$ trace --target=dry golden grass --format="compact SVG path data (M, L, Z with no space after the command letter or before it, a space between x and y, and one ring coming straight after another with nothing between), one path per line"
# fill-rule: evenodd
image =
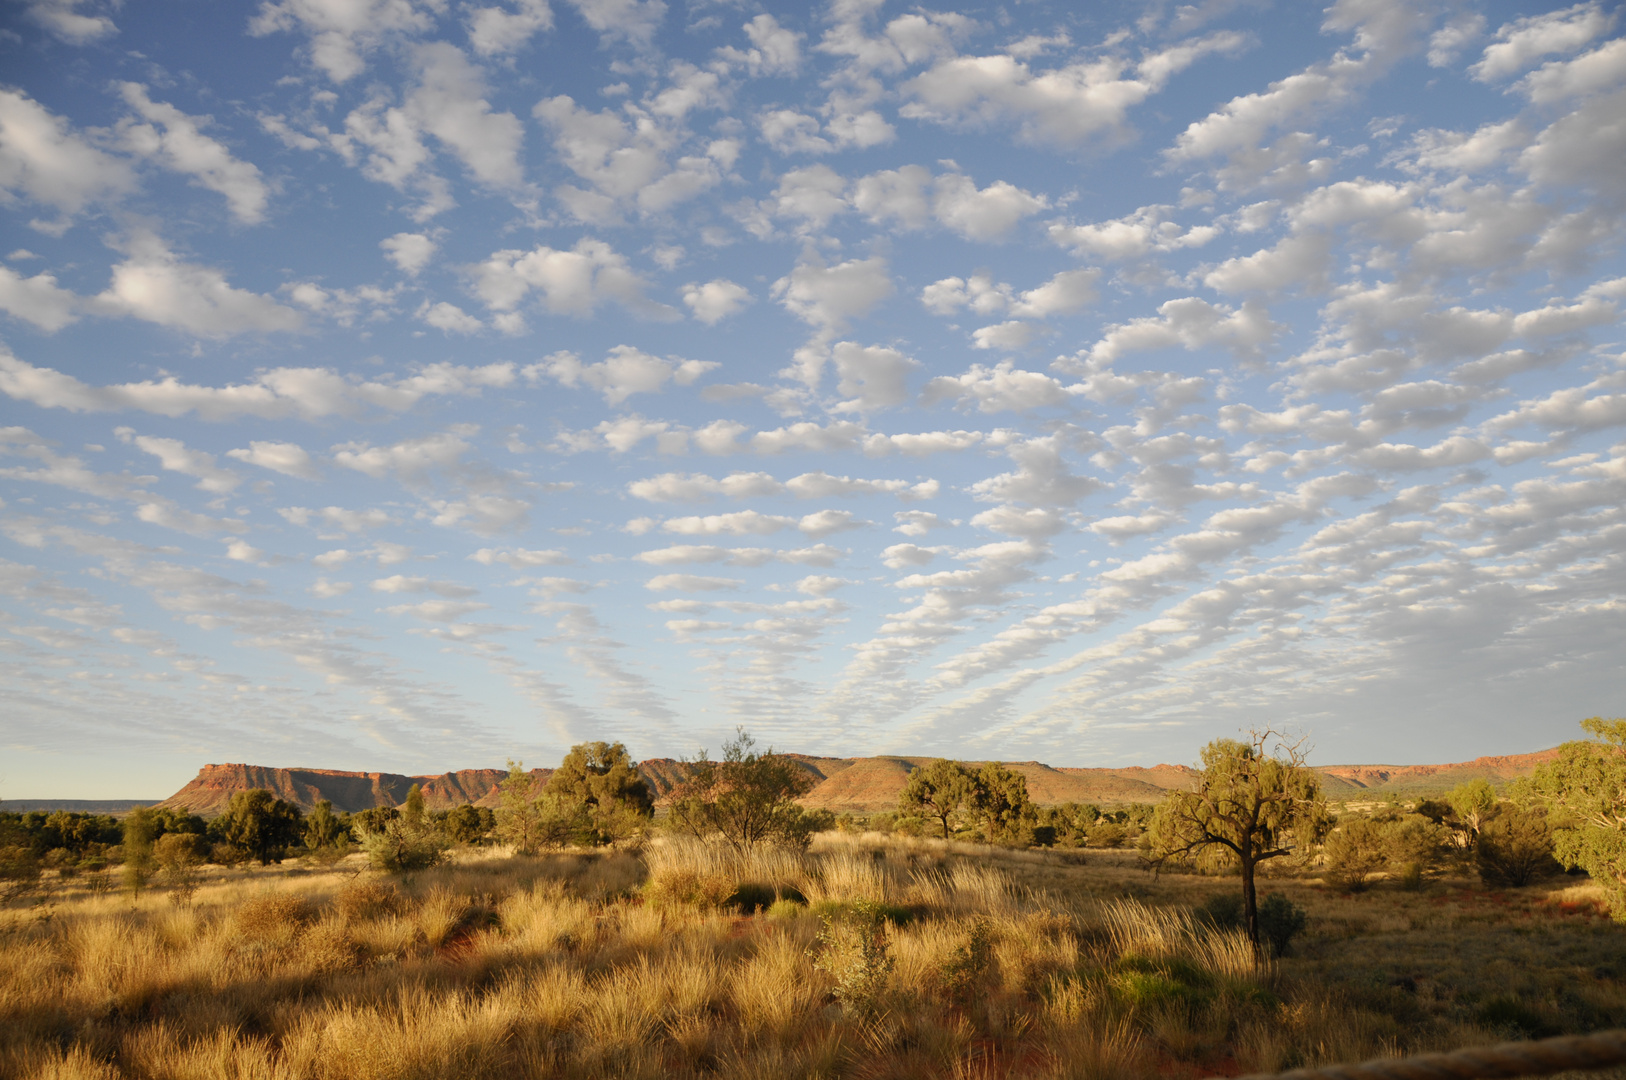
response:
M1308 879L1262 880L1309 910L1309 926L1293 954L1259 969L1240 935L1210 930L1192 909L1236 880L1145 873L1127 852L1009 852L933 841L826 835L808 852L739 853L665 838L643 852L514 858L503 852L464 852L436 870L393 881L347 865L222 872L204 880L189 905L173 905L163 893L97 896L64 882L44 904L0 910L0 1078L23 1080L452 1080L481 1077L901 1077L1183 1078L1349 1060L1626 1023L1626 932L1603 916L1600 891L1583 881L1491 893L1461 880L1343 897ZM779 900L752 917L721 905L748 885Z

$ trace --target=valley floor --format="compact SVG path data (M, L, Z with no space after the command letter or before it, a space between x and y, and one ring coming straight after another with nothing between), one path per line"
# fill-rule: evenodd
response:
M345 863L213 872L187 904L164 892L92 895L70 882L0 911L0 1076L33 1079L451 1080L481 1077L1195 1077L1263 1071L1626 1025L1626 927L1607 919L1598 888L1568 877L1525 889L1490 891L1467 879L1339 896L1307 878L1263 878L1260 893L1279 891L1308 914L1289 955L1256 968L1247 942L1192 915L1209 897L1237 890L1236 878L1147 873L1128 851L1016 852L931 841L827 835L806 855L769 852L750 857L664 840L641 853L575 853L516 859L488 848L458 852L451 864L397 880Z

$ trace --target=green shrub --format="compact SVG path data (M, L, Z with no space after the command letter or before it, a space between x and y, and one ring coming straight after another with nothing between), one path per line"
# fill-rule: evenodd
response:
M1306 911L1301 907L1294 904L1279 892L1272 892L1259 903L1257 912L1261 940L1269 945L1273 955L1279 957L1285 955L1293 938L1303 931L1306 924Z
M860 899L823 914L815 966L829 974L835 982L834 995L845 1011L862 1018L871 1018L883 1011L887 980L894 967L885 906Z
M1481 879L1488 885L1520 887L1559 871L1561 867L1554 857L1554 835L1543 810L1504 805L1496 816L1481 826L1476 847L1476 862Z
M1213 927L1222 930L1232 930L1241 928L1243 924L1243 896L1238 892L1227 892L1213 895L1197 909L1199 917Z

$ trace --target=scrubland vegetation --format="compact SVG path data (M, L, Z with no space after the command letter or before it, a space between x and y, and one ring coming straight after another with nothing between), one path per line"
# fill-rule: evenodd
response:
M740 738L659 816L621 748L588 743L540 792L516 765L497 814L424 811L421 798L387 814L290 816L256 795L198 831L187 815L132 815L117 846L106 823L10 824L16 836L98 834L101 858L146 869L117 876L34 855L0 910L0 1077L51 1078L410 1080L471 1077L1116 1077L1230 1075L1626 1025L1626 937L1605 885L1563 870L1553 851L1614 852L1580 811L1541 795L1562 780L1549 773L1510 793L1466 784L1444 799L1327 807L1285 757L1216 743L1200 790L1112 822L1094 808L1036 808L996 772L936 768L948 812L923 817L919 790L874 823L816 814L796 806L797 774ZM1259 894L1250 916L1230 822L1246 819ZM1604 759L1575 752L1594 780Z

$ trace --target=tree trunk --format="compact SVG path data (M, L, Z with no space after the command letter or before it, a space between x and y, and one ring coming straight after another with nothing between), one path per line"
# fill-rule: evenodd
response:
M1255 861L1245 856L1240 860L1243 890L1245 930L1252 945L1256 963L1261 957L1261 953L1256 890L1255 885Z

